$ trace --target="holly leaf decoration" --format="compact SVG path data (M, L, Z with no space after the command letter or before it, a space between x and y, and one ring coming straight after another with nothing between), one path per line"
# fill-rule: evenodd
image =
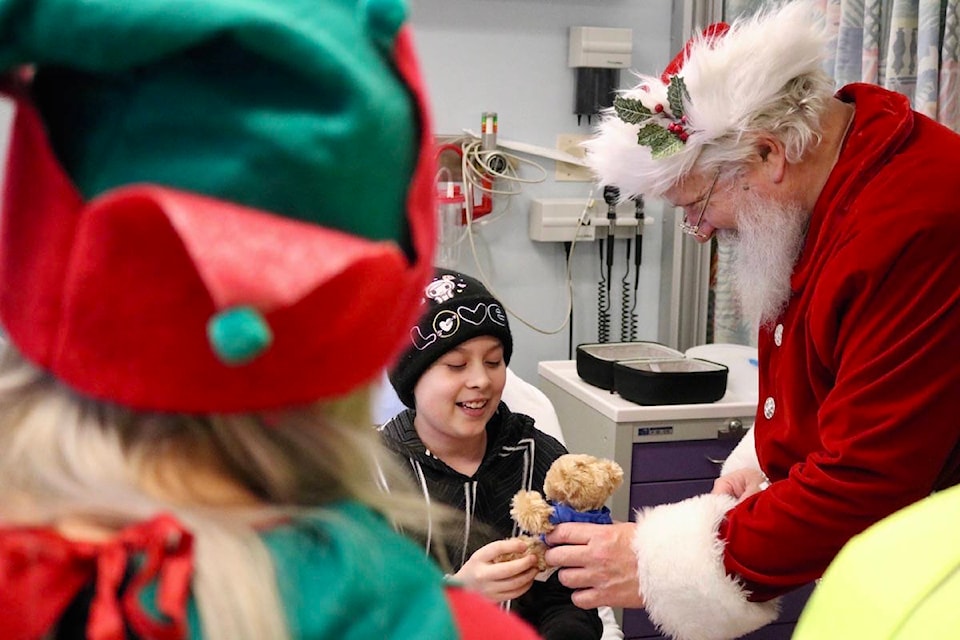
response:
M668 103L674 118L679 119L684 115L683 100L684 97L689 98L689 94L685 85L683 78L677 75L671 76L667 90Z
M638 144L650 147L652 158L657 159L669 156L683 149L683 141L665 128L653 123L644 126L639 130L637 139Z
M648 119L653 115L652 111L644 106L639 100L620 96L616 96L613 103L614 109L619 119L629 124L638 124Z

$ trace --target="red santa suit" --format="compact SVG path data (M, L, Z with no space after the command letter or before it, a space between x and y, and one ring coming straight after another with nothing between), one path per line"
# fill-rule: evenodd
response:
M735 638L773 620L777 616L778 596L819 577L845 542L871 524L930 493L960 482L960 423L956 409L960 385L960 247L954 233L960 221L960 136L911 110L906 97L875 86L851 85L838 92L838 98L855 105L856 113L838 161L815 205L803 250L793 274L791 299L781 316L760 331L759 405L753 432L734 453L724 473L751 466L762 470L771 482L769 488L738 503L730 496L708 495L640 511L634 540L642 592L650 618L675 638Z

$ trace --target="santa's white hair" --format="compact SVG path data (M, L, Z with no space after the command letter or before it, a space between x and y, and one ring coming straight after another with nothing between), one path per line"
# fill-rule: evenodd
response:
M785 143L788 161L797 162L811 144L820 141L820 116L834 91L834 83L823 68L827 35L824 17L810 0L797 0L762 9L752 16L736 20L722 37L698 34L689 41L678 75L683 81L688 95L683 98L686 140L678 152L657 159L649 147L638 143L638 132L644 123L630 124L620 120L612 108L604 112L598 124L595 136L585 142L586 159L600 183L619 187L622 199L640 194L658 196L670 188L695 168L705 172L722 164L742 162L752 154L752 133L773 133ZM667 98L667 85L661 77L638 75L640 83L620 95L637 100L653 112L660 105L672 116Z

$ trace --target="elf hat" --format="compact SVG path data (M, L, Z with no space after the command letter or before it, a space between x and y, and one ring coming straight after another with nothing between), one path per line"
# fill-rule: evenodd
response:
M500 340L503 346L504 363L509 365L513 344L507 315L499 301L493 297L480 281L457 271L438 269L434 275L433 281L424 288L420 318L409 331L409 341L388 377L401 401L410 408L415 407L414 389L422 374L444 354L470 339L482 336L491 336Z
M232 413L279 408L337 396L372 378L392 358L416 313L422 286L430 276L434 234L434 171L430 123L402 0L247 0L239 2L184 0L37 0L0 13L2 32L17 35L0 45L0 68L9 70L0 109L12 122L0 225L0 321L9 338L25 356L83 394L138 409L206 413Z
M718 22L692 38L659 78L640 75L640 84L620 94L601 118L594 137L584 143L587 161L601 184L618 186L622 198L640 195L660 196L692 170L700 155L722 141L736 139L746 131L759 113L772 104L783 87L793 79L822 71L827 36L822 16L816 14L810 1L802 0L766 10L728 25Z

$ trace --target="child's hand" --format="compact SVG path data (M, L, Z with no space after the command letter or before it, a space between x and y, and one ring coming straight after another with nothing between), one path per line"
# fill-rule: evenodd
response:
M527 545L520 539L509 539L492 542L477 550L453 577L495 602L501 602L518 597L528 590L538 572L536 555L531 554L512 560L496 563L497 558L506 554L526 552Z
M769 486L769 482L766 477L761 471L754 469L741 469L720 477L715 480L711 494L727 494L741 501Z

